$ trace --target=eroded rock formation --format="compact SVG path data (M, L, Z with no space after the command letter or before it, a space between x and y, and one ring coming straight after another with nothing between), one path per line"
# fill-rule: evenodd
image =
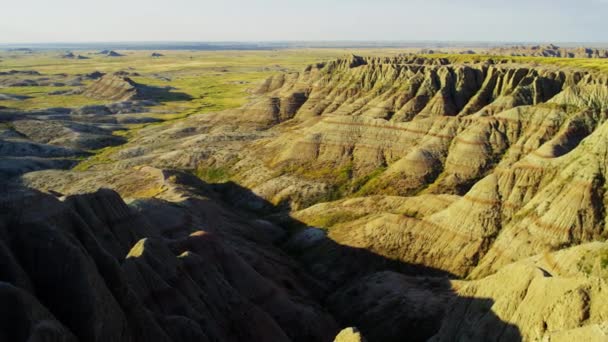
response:
M144 312L150 314L154 326L169 339L209 339L333 340L366 338L370 341L430 340L561 340L605 338L608 297L606 291L607 261L605 206L608 76L598 72L492 62L459 64L447 59L412 57L374 58L350 57L313 65L298 73L273 76L261 85L251 103L237 110L194 116L169 124L143 128L133 140L106 156L110 160L85 172L51 171L29 173L19 179L23 185L53 193L68 194L93 191L96 185L112 188L131 202L131 210L113 195L128 220L150 218L151 222L127 224L119 230L100 214L107 211L100 203L76 212L89 227L112 232L91 237L116 262ZM80 338L95 331L77 331L35 292L35 315ZM98 194L48 200L62 207L92 201ZM202 184L193 177L166 169L188 170L221 184ZM33 293L28 268L19 273L24 280L20 292ZM130 324L107 320L121 330L134 329ZM339 331L348 325L361 329L361 336L352 330ZM21 262L9 244L7 255ZM69 233L79 232L69 220ZM210 323L206 316L219 317ZM163 218L164 211L175 220Z
M95 98L116 101L124 101L128 100L141 99L142 95L141 90L141 85L139 85L128 77L116 74L106 74L87 87L83 93L84 95Z

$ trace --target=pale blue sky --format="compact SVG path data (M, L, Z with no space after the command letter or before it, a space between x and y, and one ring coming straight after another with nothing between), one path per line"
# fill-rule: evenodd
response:
M286 40L428 40L487 41L608 42L606 18L608 18L608 0L369 0L224 0L220 1L194 0L173 0L167 1L133 0L2 0L0 16L0 43L33 42L158 41L251 41Z

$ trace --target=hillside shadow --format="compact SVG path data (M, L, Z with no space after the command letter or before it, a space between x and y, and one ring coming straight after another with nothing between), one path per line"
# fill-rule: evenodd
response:
M503 321L491 311L494 301L490 298L477 298L460 296L452 287L451 280L458 277L443 270L389 259L365 249L342 245L331 239L320 229L308 226L288 215L284 207L277 207L249 190L233 182L210 185L226 205L273 222L287 230L290 236L277 244L294 259L311 275L324 284L325 289L318 299L338 321L341 327L356 326L369 342L416 341L436 340L441 341L522 341L522 336L517 326Z
M152 100L160 103L165 102L188 101L192 100L194 98L188 94L183 92L175 91L176 88L172 87L160 87L147 85L143 85L139 84L138 87L141 93L140 97L144 99Z

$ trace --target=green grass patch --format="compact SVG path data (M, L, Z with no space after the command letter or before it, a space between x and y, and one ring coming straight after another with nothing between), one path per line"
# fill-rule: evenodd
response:
M219 183L228 181L232 175L230 169L226 167L200 167L193 172L199 178L209 183Z
M352 185L353 191L357 196L364 196L368 194L373 192L374 187L377 182L378 177L388 168L384 166L377 168L374 170L355 180Z
M0 105L2 106L24 110L43 109L57 107L64 107L69 108L90 105L105 104L109 102L107 101L89 98L85 96L77 94L53 95L48 95L52 91L73 90L79 87L58 87L36 86L28 87L8 87L0 89L0 93L15 95L23 95L31 97L23 100L6 100L0 101Z
M93 155L83 160L72 169L78 171L86 171L91 169L95 166L105 164L109 164L115 161L115 160L109 157L120 149L122 145L118 146L109 146L98 150L90 151Z
M600 258L600 264L603 270L608 268L608 252L605 252Z

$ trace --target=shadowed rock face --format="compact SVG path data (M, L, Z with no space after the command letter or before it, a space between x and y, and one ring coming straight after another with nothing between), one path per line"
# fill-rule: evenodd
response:
M125 142L124 138L113 135L113 131L121 127L117 126L107 128L93 123L80 123L72 121L51 118L42 114L39 116L34 113L17 113L11 123L0 128L0 175L6 178L41 169L66 169L75 165L79 158L90 155L91 150L117 145Z
M62 201L34 191L7 189L12 196L3 201L7 237L3 254L8 266L2 271L7 282L30 293L37 287L36 298L44 307L33 322L40 325L56 325L59 332L81 336L88 330L74 331L83 321L72 323L62 306L69 302L71 311L101 297L100 310L112 310L113 315L99 316L106 326L117 316L123 315L128 329L137 332L123 340L162 340L235 340L252 339L328 341L337 333L337 324L357 326L369 341L427 340L490 339L509 341L547 336L596 336L607 313L605 286L600 278L582 276L578 264L581 259L593 264L594 257L608 251L604 243L587 244L556 253L541 255L507 266L496 274L473 281L449 280L441 270L390 260L368 250L340 244L322 235L311 239L295 235L285 242L285 250L296 256L307 271L301 270L290 257L278 251L271 243L282 243L281 228L239 215L240 209L224 205L220 197L233 196L243 190L212 188L170 171L156 175L165 181L162 200L140 200L127 207L114 192L103 190L91 194L63 197ZM35 250L38 257L53 255L59 265L73 265L62 261L65 252L71 258L92 258L96 268L57 268L47 261L47 272L34 271L31 259ZM87 278L104 279L87 292L62 292L73 288L63 282L76 282L78 274L88 274ZM46 225L55 226L54 244L42 247L29 237L38 236L48 242ZM44 223L29 223L30 208L46 208L50 213L41 215ZM117 185L121 192L128 193L127 183L144 175L124 174L124 185ZM64 298L63 302L48 301L44 291L51 291L47 296ZM21 298L29 310L37 306ZM70 253L70 243L80 247ZM60 288L50 286L53 282L62 283ZM320 308L321 301L332 316ZM144 334L151 329L156 332L154 336ZM342 333L340 338L357 335ZM400 203L408 208L415 203ZM92 264L82 261L80 267ZM122 303L129 302L128 310Z
M24 188L2 187L0 223L0 251L4 261L0 269L0 294L4 304L1 313L0 338L9 341L47 341L52 337L60 341L232 341L256 340L291 341L331 340L338 330L333 318L317 305L305 281L296 274L297 266L261 239L251 240L235 235L221 237L227 232L195 231L194 225L175 228L172 239L164 238L156 226L127 206L115 192L104 190L89 194L57 198ZM237 243L241 251L237 254L232 243ZM243 255L262 249L248 257ZM206 205L201 204L197 208L202 211ZM266 272L273 269L276 274Z
M131 203L151 223L127 225L148 230L111 229L112 220L100 219L112 231L120 231L120 243L105 242L104 248L118 263L142 308L152 313L154 323L169 339L228 340L332 340L341 328L351 326L362 331L345 330L337 338L376 341L427 340L512 340L605 338L608 297L605 282L608 270L601 260L606 252L605 198L608 83L606 75L574 70L566 71L508 63L452 64L450 60L413 57L371 58L351 57L311 66L299 73L274 76L262 84L252 102L241 109L214 114L194 115L167 125L144 128L132 140L106 157L111 161L85 172L47 171L27 174L19 180L28 187L68 194L94 190L97 183L114 189L126 198L157 197ZM210 186L162 169L180 169L239 181ZM35 298L67 329L80 338L83 332L75 330L36 294ZM289 229L274 228L270 220ZM247 321L234 312L247 313ZM105 212L96 206L91 213Z
M114 191L102 189L88 194L65 196L53 191L54 196L12 185L2 187L0 226L0 253L5 261L0 268L0 294L13 305L0 311L5 325L0 325L0 337L16 340L55 338L62 341L242 341L246 340L299 341L331 341L340 331L334 315L342 322L356 323L365 328L371 340L398 340L408 336L421 341L437 331L448 301L455 296L447 278L415 278L392 272L372 273L387 267L391 261L364 251L336 245L322 236L320 240L335 247L336 260L352 267L358 265L361 271L353 272L346 267L325 268L323 272L337 272L342 279L334 283L335 276L315 272L310 274L273 244L282 244L285 234L282 228L268 221L254 218L237 208L226 205L221 198L228 193L245 195L247 190L237 187L230 190L209 186L184 174L147 169L165 182L163 199L140 199L128 207ZM339 339L357 337L356 333L341 333ZM407 313L397 309L402 303L407 303ZM394 319L379 322L391 312ZM394 262L394 269L409 268Z

